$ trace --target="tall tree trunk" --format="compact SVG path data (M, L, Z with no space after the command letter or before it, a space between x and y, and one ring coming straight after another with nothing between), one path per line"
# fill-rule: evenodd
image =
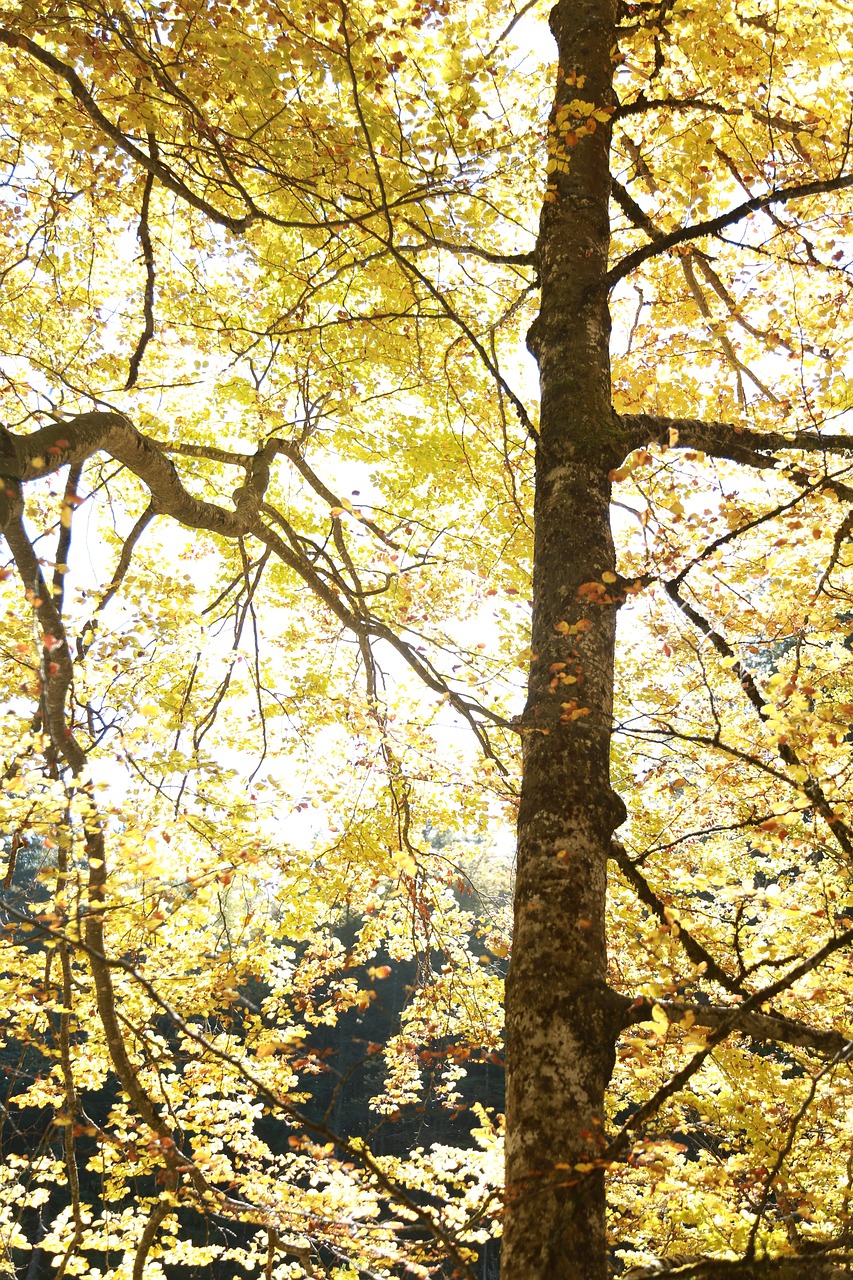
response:
M540 224L541 311L528 339L540 368L541 418L536 477L533 631L528 703L524 719L524 772L520 810L514 944L507 989L507 1205L502 1270L505 1280L604 1280L607 1269L603 1173L590 1168L601 1140L605 1089L612 1069L616 1030L613 998L607 984L605 921L606 866L612 832L626 816L623 804L610 788L609 773L616 609L608 472L621 461L618 422L611 408L609 349L610 320L604 283L609 245L609 123L594 120L585 132L583 108L561 113L575 98L600 110L612 106L612 53L615 42L615 0L560 0L549 18L560 54L550 153L560 166L551 174Z

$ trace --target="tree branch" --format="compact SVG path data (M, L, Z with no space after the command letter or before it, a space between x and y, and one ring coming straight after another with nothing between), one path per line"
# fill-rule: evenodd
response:
M669 924L666 914L666 906L656 894L620 842L612 839L610 847L610 856L635 892L639 900L664 924ZM744 995L743 985L722 967L699 941L679 922L678 940L689 958L696 965L704 965L707 977L733 994Z
M153 515L168 515L185 525L235 540L251 533L299 576L345 626L356 634L367 632L394 646L429 689L448 698L451 706L471 726L485 754L505 770L493 751L478 715L505 729L516 730L505 718L465 698L450 687L425 656L419 654L389 627L371 615L358 613L346 605L305 556L292 548L261 519L264 495L269 482L271 462L278 453L285 453L325 497L335 498L313 475L290 443L271 437L255 455L225 455L227 461L238 461L248 472L245 482L234 490L234 512L189 495L172 463L165 455L159 443L139 433L129 420L119 413L93 411L22 437L6 432L3 440L8 457L2 464L15 480L35 480L70 463L78 465L98 451L106 452L142 480L151 493L151 503L130 536L138 536ZM385 541L389 540L374 525L365 521ZM22 510L18 499L15 511Z
M754 1040L764 1042L771 1041L808 1049L843 1062L853 1057L853 1041L837 1031L820 1029L781 1015L756 1012L746 1013L732 1022L732 1015L737 1013L737 1006L707 1006L690 1002L667 1000L655 1000L644 996L641 1001L634 1001L627 1011L625 1027L651 1019L654 1006L661 1008L672 1023L679 1023L686 1017L692 1018L691 1025L716 1030L724 1025L731 1031L750 1036Z
M64 601L64 581L68 568L68 558L71 544L73 512L77 503L77 491L83 467L77 463L69 469L60 517L60 532L57 545L52 591L57 613L62 616Z
M681 266L690 292L713 338L719 343L725 357L736 373L739 396L743 399L740 374L744 372L772 402L778 403L778 399L739 358L729 338L714 321L709 304L695 277L693 266L694 258L702 273L725 305L732 319L752 335L767 343L767 337L740 316L735 301L716 272L706 261L706 256L697 249L681 258ZM653 243L661 241L664 234L634 199L630 192L613 178L611 193L615 201L633 224L644 231Z
M757 110L754 106L749 108L727 106L723 104L692 97L661 99L647 99L642 93L632 102L618 105L613 122L635 115L658 109L669 111L697 111L709 114L731 117L741 117L747 114L778 132L796 133L809 131L809 126L804 122L789 121L782 117Z
M816 968L832 954L853 942L853 925L841 933L833 936L820 948L774 982L755 993L741 1006L734 1009L711 1033L704 1048L698 1051L682 1069L677 1072L631 1115L604 1151L601 1158L604 1163L609 1163L619 1157L631 1144L632 1134L642 1129L645 1123L655 1115L670 1097L674 1096L702 1066L715 1047L725 1039L732 1030L736 1030L740 1020L794 985L798 981Z
M611 195L613 199L632 224L646 232L652 242L657 242L663 238L664 233L658 229L652 219L641 207L627 189L613 176L611 182Z
M190 495L184 487L173 464L166 458L158 443L141 434L126 417L116 411L91 411L24 436L6 434L6 442L12 444L16 457L3 462L8 474L23 482L34 480L68 465L81 464L99 451L106 452L142 480L151 493L155 514L169 514L188 527L203 529L232 538L240 537L246 531L237 514Z
M472 1270L461 1253L453 1232L409 1195L405 1187L393 1179L361 1140L350 1142L321 1122L312 1119L297 1108L287 1095L283 1096L248 1064L245 1057L235 1056L182 1016L144 975L130 963L118 957L94 951L90 940L64 935L69 947L85 954L91 962L97 962L109 971L121 972L128 976L166 1016L174 1027L213 1058L232 1067L243 1080L276 1111L293 1123L317 1138L335 1145L355 1164L364 1167L374 1182L428 1230L445 1248L460 1268L460 1274L468 1280L475 1280ZM208 1206L246 1216L247 1210L265 1224L269 1212L214 1191L205 1198ZM58 931L0 898L0 908L12 918L30 926L34 932L46 938L55 939ZM171 1166L181 1172L197 1169L190 1158L179 1152Z
M96 127L122 151L182 200L215 223L238 236L259 220L284 229L312 231L320 224L329 229L349 227L383 214L383 208L369 208L359 215L341 216L333 204L337 217L308 220L283 218L257 207L234 175L216 138L211 132L211 141L224 170L223 187L231 186L249 210L241 216L230 215L198 195L153 153L147 154L105 115L75 69L23 34L0 26L0 43L23 51L66 83L73 97ZM391 203L392 207L412 202L411 192ZM179 100L186 106L188 101L178 93Z
M135 1253L132 1275L132 1280L143 1280L146 1260L155 1239L163 1222L168 1215L175 1212L175 1208L170 1199L166 1198L157 1201L148 1217ZM169 1192L173 1192L177 1186L177 1174L172 1170L167 1170L165 1175Z
M853 1253L832 1254L819 1247L800 1256L767 1258L747 1260L694 1260L679 1264L678 1259L670 1266L665 1258L650 1268L642 1267L632 1268L623 1274L623 1280L659 1280L663 1274L670 1280L839 1280L850 1275L849 1267L853 1260Z
M409 252L420 251L424 248L435 247L462 256L474 256L492 264L501 265L536 267L538 260L535 250L530 251L505 254L487 250L475 245L456 244L431 235L419 224L408 218L403 218L404 223L422 237L425 242L424 246L399 245L400 252Z
M843 544L853 538L853 508L845 514L843 519L836 529L833 540L833 548L815 592L815 599L827 587L832 573L839 561Z
M665 234L651 243L635 250L613 266L604 278L610 288L647 260L689 241L713 235L742 220L752 213L791 201L829 193L853 187L853 174L843 174L834 178L799 184L786 188L776 188L748 200L721 215Z
M774 455L781 452L832 453L853 454L853 435L831 434L820 435L814 432L798 431L790 435L772 431L763 432L729 423L689 418L675 418L646 414L621 414L623 431L630 450L653 442L668 447L673 435L677 436L678 445L748 466L771 469L778 460Z
M244 232L257 216L250 213L238 218L225 213L197 195L154 155L147 155L105 116L82 80L73 68L23 34L0 26L0 42L11 48L24 50L35 60L66 82L74 98L97 127L121 150L160 181L164 186L214 222L236 233Z
M101 613L113 597L121 584L130 566L133 551L135 546L142 534L156 514L153 504L150 502L135 523L122 548L116 569L106 591L97 606L97 613Z
M146 275L143 303L144 327L130 361L127 381L124 390L130 390L136 383L141 362L146 348L154 333L154 317L155 265L149 223L150 199L154 181L154 173L149 169L146 175L141 206L138 235L142 249ZM153 158L157 159L158 153L157 144L153 132L149 131L148 135L149 151Z
M698 631L707 638L720 656L734 662L731 669L761 722L766 724L770 718L764 709L768 700L752 674L740 661L731 645L698 610L681 596L678 588L691 567L687 566L676 578L663 584L667 594ZM827 825L835 841L848 859L853 859L853 833L829 802L819 781L806 770L807 777L798 784ZM787 741L778 740L776 750L781 760L790 768L803 768L802 763L796 751Z
M680 264L689 290L711 336L718 342L726 360L736 374L739 404L745 408L746 400L740 374L745 374L772 403L779 404L779 399L739 358L731 341L714 320L712 310L704 293L696 278L692 263L693 253L689 252L680 256Z

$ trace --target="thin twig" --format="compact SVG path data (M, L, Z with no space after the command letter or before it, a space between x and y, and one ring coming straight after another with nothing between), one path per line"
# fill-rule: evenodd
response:
M154 171L150 168L146 174L140 213L138 236L141 243L146 274L143 304L144 327L130 361L128 377L124 390L130 390L136 383L141 361L146 348L154 333L154 298L156 278L154 257L149 224L149 211L151 194L154 182ZM149 152L154 160L158 159L158 150L155 135L149 129L148 136Z

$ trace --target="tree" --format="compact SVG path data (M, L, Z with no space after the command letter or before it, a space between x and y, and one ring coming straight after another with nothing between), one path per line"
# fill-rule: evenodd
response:
M53 846L49 909L8 900L7 1024L14 1043L44 1042L44 1072L11 1095L17 1106L55 1108L61 1141L41 1167L11 1156L4 1170L7 1248L27 1246L14 1205L31 1212L64 1185L41 1245L64 1274L157 1275L156 1266L232 1259L270 1275L428 1274L444 1260L470 1277L472 1250L502 1220L506 1280L599 1280L612 1267L681 1258L686 1276L839 1274L850 1260L849 1081L849 806L850 391L851 15L843 1L559 0L548 18L559 65L524 47L535 7L440 2L224 5L39 4L5 13L4 403L2 524L13 562L3 659L14 697L4 731L8 828ZM400 1033L387 1041L379 1115L417 1104L423 1068L452 1105L464 1062L500 1047L501 885L491 911L459 906L473 844L440 849L420 835L429 825L470 839L518 801L518 858L506 1007L506 1196L498 1216L495 1121L480 1112L476 1147L377 1154L310 1113L311 1028L368 1005L389 964L417 956L420 970ZM84 503L101 545L75 599L66 584ZM123 1092L109 1114L94 1121L82 1098L112 1076ZM54 548L39 558L36 540L56 517L52 478L67 467ZM539 370L540 406L534 411L519 350L524 333ZM291 1152L260 1140L260 1110L280 1118ZM85 1161L105 1182L96 1207L80 1191ZM362 923L349 952L334 933L343 913ZM199 1242L197 1220L246 1230ZM482 965L472 926L497 959ZM523 712L516 674L530 665ZM532 631L520 604L532 589Z

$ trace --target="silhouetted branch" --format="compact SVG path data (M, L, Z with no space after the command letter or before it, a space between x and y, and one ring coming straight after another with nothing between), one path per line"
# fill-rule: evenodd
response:
M612 840L610 848L610 857L634 890L639 900L664 924L669 924L666 914L666 906L653 890L620 841ZM679 920L678 941L694 965L704 965L706 976L733 994L744 995L742 984L719 964L712 955L690 932Z
M146 175L141 206L138 236L142 249L146 275L143 304L144 328L130 361L128 377L124 390L130 390L136 383L140 364L146 348L154 333L154 315L155 267L149 223L150 199L154 181L154 173L149 169ZM148 131L149 152L156 160L158 153L157 144L153 133Z
M678 448L689 448L717 457L761 469L774 467L778 461L777 455L784 452L802 452L814 454L840 453L853 455L853 435L825 434L809 431L797 431L789 435L775 431L760 431L730 423L690 418L672 418L660 415L642 414L623 414L620 418L628 451L652 443L668 447L675 439Z
M611 269L605 277L607 285L611 287L646 261L677 246L703 237L712 236L728 227L745 219L749 214L770 208L774 205L846 189L853 187L853 174L845 174L832 178L799 184L786 188L776 188L743 202L727 212L710 219L666 233L651 243L631 252Z

